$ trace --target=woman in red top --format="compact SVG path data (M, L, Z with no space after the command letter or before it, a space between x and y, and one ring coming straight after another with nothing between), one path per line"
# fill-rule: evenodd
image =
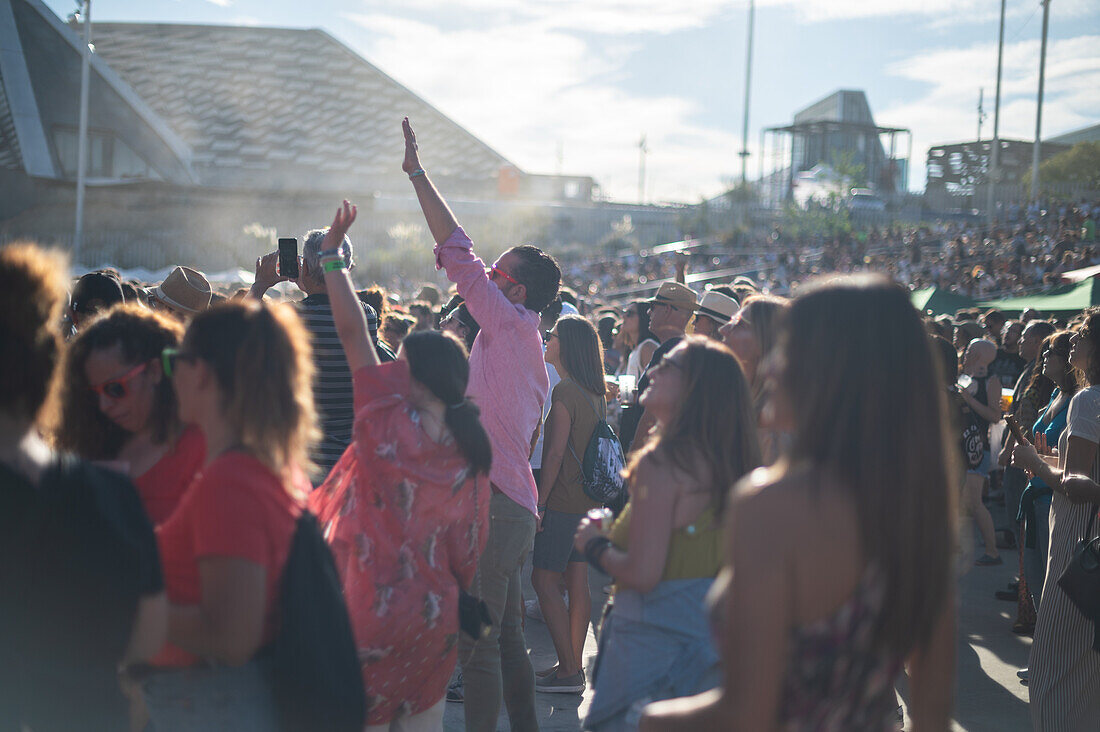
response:
M85 459L106 462L130 476L152 522L158 526L169 517L204 460L204 442L198 428L184 428L179 418L176 397L170 381L163 372L160 355L165 347L176 347L184 331L179 322L135 304L117 306L82 330L69 345L64 361L60 419L55 433L58 446Z
M323 243L321 257L337 330L354 377L355 419L352 443L309 502L321 519L341 573L369 697L368 730L441 729L446 686L457 661L459 587L470 588L487 534L491 448L476 407L464 398L469 369L464 348L455 336L423 330L406 337L396 362L380 365L368 334L367 325L337 249L356 212L345 201Z
M200 429L207 445L206 462L169 520L156 530L170 604L167 646L154 661L158 668L146 678L143 689L154 731L194 729L276 729L274 700L256 652L274 637L277 592L303 498L311 485L301 468L308 465L307 446L317 434L311 387L313 369L307 333L290 307L245 301L220 305L194 317L178 351L166 351L165 360L179 399L181 420Z

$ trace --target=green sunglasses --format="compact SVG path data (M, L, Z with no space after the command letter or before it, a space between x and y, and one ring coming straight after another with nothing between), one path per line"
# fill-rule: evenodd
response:
M172 378L175 373L177 362L181 360L189 362L193 362L196 357L190 354L186 354L175 348L167 347L162 350L161 357L161 361L164 373L168 378Z

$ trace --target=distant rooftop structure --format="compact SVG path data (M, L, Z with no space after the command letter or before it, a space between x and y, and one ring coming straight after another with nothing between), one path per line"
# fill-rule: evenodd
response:
M775 181L773 199L785 200L791 197L793 184L799 174L823 163L835 169L863 169L864 184L884 193L893 193L907 189L908 155L899 158L897 135L910 135L908 128L883 127L876 124L864 91L858 90L839 90L795 113L792 124L765 128L762 148L766 148L767 135L772 135L771 154L776 161L772 166L775 171L768 180ZM883 146L883 135L888 137L889 151Z

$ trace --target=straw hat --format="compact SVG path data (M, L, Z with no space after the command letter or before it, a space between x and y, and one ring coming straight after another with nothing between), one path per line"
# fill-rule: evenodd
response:
M186 313L195 314L209 307L211 300L211 289L208 281L201 272L187 267L177 266L161 284L151 291L152 297L171 308Z
M697 295L693 290L678 282L668 281L661 284L655 296L648 302L655 303L662 303L678 310L694 311L697 304Z
M706 316L721 324L728 322L739 309L737 301L719 292L709 291L704 293L696 311L698 316Z

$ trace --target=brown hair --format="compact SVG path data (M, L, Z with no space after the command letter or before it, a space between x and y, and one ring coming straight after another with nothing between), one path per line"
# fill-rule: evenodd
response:
M308 456L308 448L319 438L311 386L314 368L308 334L294 310L285 304L261 304L253 299L222 304L197 314L191 322L183 339L183 352L204 361L211 369L224 398L223 415L233 430L239 444L290 485L290 469L295 466L307 471L313 468Z
M61 305L66 296L68 262L60 253L42 249L30 242L18 242L0 249L0 339L4 343L0 359L0 409L15 417L36 420L43 416L45 404L50 393L61 346L58 330Z
M1100 384L1100 310L1094 309L1087 312L1083 323L1077 332L1080 338L1088 340L1092 347L1091 355L1088 366L1081 374L1079 381L1080 387L1084 388Z
M57 446L87 460L114 459L130 435L101 412L98 399L87 379L85 367L91 352L119 346L124 362L134 365L159 358L163 348L177 346L184 332L180 322L162 313L152 311L135 302L112 307L80 332L68 345L63 362L59 419L54 431ZM150 421L152 441L157 444L174 441L180 429L176 396L170 379L164 377L156 387Z
M675 467L709 486L718 512L724 509L728 489L739 479L762 463L754 409L746 380L734 354L725 345L701 336L686 336L684 340L683 371L685 387L682 403L672 419L652 432L647 443L632 455L625 474L629 480L646 456L662 461L667 460Z
M567 315L558 319L555 327L560 346L561 363L566 373L561 376L570 378L587 391L600 398L606 395L602 350L598 334L592 324L583 317L576 315Z
M875 643L899 656L928 643L949 587L955 538L951 488L956 483L952 434L947 427L945 382L919 318L904 289L879 275L857 275L812 283L793 301L780 342L781 385L797 407L790 456L792 463L807 463L815 475L831 475L850 496L856 511L864 558L883 573L887 587Z
M402 344L408 362L411 376L446 405L445 422L452 435L459 450L475 473L489 474L492 460L491 442L480 420L480 409L465 396L469 374L469 367L466 348L462 341L451 333L426 330L409 334Z

